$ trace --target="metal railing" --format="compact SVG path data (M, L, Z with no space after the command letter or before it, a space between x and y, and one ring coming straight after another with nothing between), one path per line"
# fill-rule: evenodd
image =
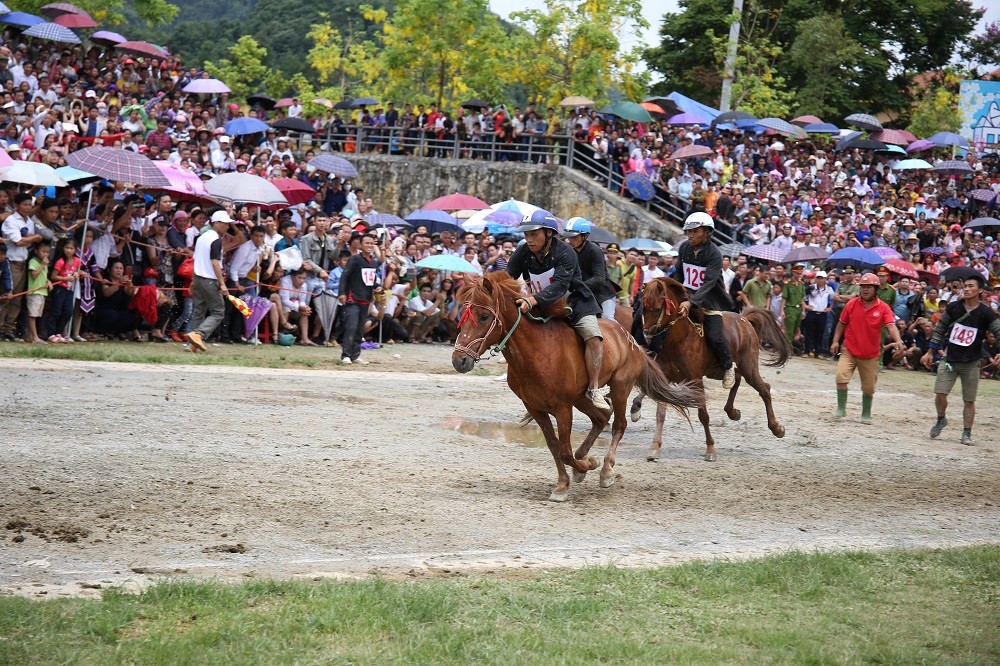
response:
M598 155L588 143L577 141L563 134L555 135L524 134L503 141L493 132L484 132L476 136L460 137L457 132L441 133L431 130L350 125L322 130L313 141L319 140L324 150L353 154L377 154L502 162L545 164L565 166L584 174L605 188L622 196L623 200L643 208L651 214L681 227L690 209L690 202L673 195L656 185L654 195L648 202L627 197L621 167L609 159ZM734 228L726 222L719 220L713 238L717 244L729 242L735 237Z

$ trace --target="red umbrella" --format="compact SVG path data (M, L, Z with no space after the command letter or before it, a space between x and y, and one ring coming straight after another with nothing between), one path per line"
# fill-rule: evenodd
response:
M422 210L439 210L446 211L467 209L472 210L484 210L491 207L488 203L470 195L458 193L454 193L433 200L420 207Z
M98 26L97 22L92 19L88 14L77 14L67 13L58 16L53 19L54 23L61 25L67 28L76 29L85 29L94 28Z
M931 271L923 269L918 269L917 272L920 279L926 279L931 286L937 286L939 279L939 274L935 271Z
M811 124L822 124L823 122L821 119L813 115L804 115L795 118L790 121L792 124L804 127Z
M169 57L167 53L158 47L150 43L143 41L126 41L115 45L113 48L124 53L141 57L147 57L164 58Z
M877 140L882 141L883 143L901 146L907 146L912 142L909 138L910 134L901 130L889 129L885 129L880 132L872 133L871 138Z
M887 259L884 265L892 272L905 277L916 279L920 277L916 267L913 264L902 259Z
M291 178L278 178L271 181L285 197L289 205L296 205L312 201L316 195L316 191L307 184L299 180Z
M293 98L282 98L275 103L274 108L286 108L292 106L293 102Z

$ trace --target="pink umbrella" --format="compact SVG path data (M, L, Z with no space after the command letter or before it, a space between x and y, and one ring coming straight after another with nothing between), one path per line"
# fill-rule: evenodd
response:
M909 134L900 130L890 129L885 129L879 132L872 133L870 138L881 141L884 143L901 146L907 146L913 141L906 135Z
M211 195L205 188L203 182L198 175L187 169L174 165L168 161L154 160L153 163L169 182L169 186L158 188L182 197L204 199L210 199Z
M118 33L110 31L103 30L95 32L89 37L90 41L107 46L114 46L127 40L124 36Z
M669 156L670 159L682 159L711 156L715 153L710 147L694 144L693 144L680 148Z
M316 191L307 184L299 180L291 178L278 178L271 181L285 197L289 205L296 205L312 201L316 195Z
M52 22L72 29L88 29L98 27L98 23L87 14L81 14L67 13L55 17Z
M4 152L0 152L0 168L6 167L14 164L14 160L11 158L7 152L3 151Z
M274 108L286 108L292 106L293 102L293 98L282 98L276 102Z
M919 279L920 276L916 268L913 264L902 259L891 258L893 259L887 259L884 265L892 272L902 276L915 279Z
M797 125L801 127L812 124L821 124L824 122L816 116L812 115L804 115L795 118L790 121L791 124Z
M153 44L143 41L127 41L114 45L115 49L128 54L141 57L147 57L164 58L168 57L168 53Z
M440 210L444 211L469 209L470 210L484 210L491 207L488 203L470 195L458 193L454 193L433 200L420 207L423 210Z
M60 2L61 3L51 3L41 7L41 13L50 18L54 18L66 14L87 14L84 10L72 4Z

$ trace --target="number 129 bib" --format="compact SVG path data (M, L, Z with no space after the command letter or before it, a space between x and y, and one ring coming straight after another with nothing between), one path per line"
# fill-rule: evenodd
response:
M704 282L706 271L706 267L690 264L683 264L683 287L694 290L700 289Z

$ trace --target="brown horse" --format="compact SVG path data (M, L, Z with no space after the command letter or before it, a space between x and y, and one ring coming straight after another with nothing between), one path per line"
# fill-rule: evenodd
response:
M452 361L457 372L468 373L491 347L503 354L508 364L507 383L541 427L558 471L558 482L549 499L553 501L566 501L570 479L564 465L572 467L575 481L579 482L601 463L588 452L611 418L584 396L589 382L584 360L584 344L570 325L560 320L542 320L522 314L515 302L521 296L519 283L505 273L497 272L468 281L457 296L464 307ZM656 399L682 410L703 403L703 395L688 383L671 384L647 353L617 321L600 319L599 323L604 340L604 351L601 369L601 386L609 385L614 417L611 443L600 471L600 487L610 487L615 481L615 453L626 427L625 407L632 388L637 385ZM574 406L592 419L592 429L574 453L570 440ZM550 416L555 416L559 434L554 431Z
M680 316L678 305L689 298L686 289L678 282L670 278L658 278L645 285L642 314L643 332L647 339L662 336L662 346L655 359L670 381L693 381L703 390L703 377L722 380L723 373L715 354L705 341L701 321L702 314L697 308L686 317ZM769 428L776 437L783 437L785 432L773 411L769 385L761 376L758 365L761 345L767 344L766 366L781 367L787 362L792 350L783 332L778 326L771 313L761 308L749 307L739 314L729 312L723 313L724 333L736 365L736 379L724 408L729 418L735 421L741 418L741 412L733 406L742 377L760 394L765 406ZM707 407L704 398L697 412L704 429L706 440L705 461L717 460L714 440L710 431ZM665 410L658 406L656 432L647 460L659 459ZM632 420L638 420L643 397L641 393L633 402L631 412Z

